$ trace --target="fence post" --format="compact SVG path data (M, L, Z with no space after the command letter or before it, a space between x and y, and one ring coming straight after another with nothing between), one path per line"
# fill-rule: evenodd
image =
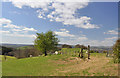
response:
M6 60L7 59L6 54L5 52L4 54L4 59Z
M88 45L88 59L90 59L90 45Z
M79 55L77 56L80 57L80 52L78 50Z
M18 54L19 57L17 58L20 58L20 49L18 49L19 55Z
M83 46L81 49L81 58L83 58Z

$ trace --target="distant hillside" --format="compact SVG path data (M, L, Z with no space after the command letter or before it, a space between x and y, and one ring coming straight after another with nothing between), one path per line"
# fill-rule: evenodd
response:
M101 50L99 49L103 50L107 50L112 49L112 46L91 46L91 49L98 49Z
M0 45L7 47L16 48L26 48L28 46L29 48L29 46L32 47L33 47L33 45L23 44L3 44L5 43L1 44ZM91 46L91 49L100 49L107 50L111 48L111 46ZM58 46L56 46L61 48L63 44L58 44ZM76 46L74 45L70 45L74 48Z
M2 43L4 44L0 44L2 46L14 48L17 48L25 46L31 46L33 45L21 44L6 44Z
M24 50L25 49L29 49L35 47L32 45L26 45L28 46L23 46L16 48L19 49Z

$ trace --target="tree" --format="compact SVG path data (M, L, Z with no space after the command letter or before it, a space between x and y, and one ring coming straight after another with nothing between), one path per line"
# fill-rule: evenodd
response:
M113 46L114 59L114 62L120 63L120 58L119 60L120 56L120 40L119 38Z
M10 48L2 46L1 45L2 49L2 55L7 54L15 49L11 48Z
M47 51L53 50L56 49L57 46L59 41L58 42L58 38L56 38L56 35L51 31L49 31L45 33L41 32L43 33L37 33L37 37L34 42L34 46L41 52L45 54L45 57L47 55Z
M80 48L87 49L87 47L86 46L77 44L76 46L75 44L75 48Z
M75 48L81 48L81 45L77 44L76 46L75 44Z
M64 45L63 43L62 48L72 48L72 46L65 44Z

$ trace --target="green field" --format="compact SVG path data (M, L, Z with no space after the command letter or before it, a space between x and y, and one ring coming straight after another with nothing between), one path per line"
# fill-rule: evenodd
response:
M3 55L2 58L2 75L5 76L117 76L118 74L118 65L113 63L111 58L106 57L104 53L91 53L91 58L90 60L84 59L85 60L75 57L74 57L70 55L50 55L45 57L43 56L27 58L21 59L17 59L13 57L8 56L6 61L5 62Z

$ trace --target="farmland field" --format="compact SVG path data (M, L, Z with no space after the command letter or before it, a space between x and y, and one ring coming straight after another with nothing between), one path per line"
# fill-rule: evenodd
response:
M118 74L118 64L114 64L112 60L112 58L108 58L104 53L91 53L91 59L89 60L85 59L81 59L70 55L53 55L49 56L49 55L45 57L43 56L27 58L21 59L17 59L13 57L8 56L6 61L5 62L3 55L2 58L2 75L5 76L117 76Z

